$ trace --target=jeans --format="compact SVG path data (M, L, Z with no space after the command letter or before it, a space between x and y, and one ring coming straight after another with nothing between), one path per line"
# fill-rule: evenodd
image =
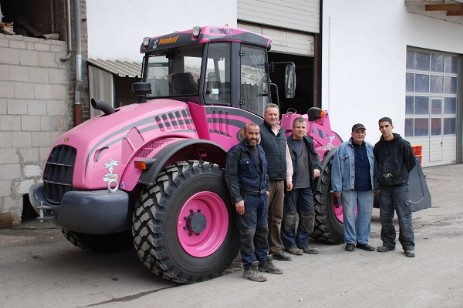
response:
M286 192L285 198L283 220L282 237L283 243L286 249L289 249L297 246L302 249L309 247L309 235L313 232L315 216L313 201L312 189L310 188L300 188L291 190ZM299 222L296 228L297 213L299 216Z
M371 191L342 191L341 199L342 199L343 212L344 240L346 244L354 244L359 243L364 244L368 244L371 226L371 219L374 197L374 193ZM357 219L356 216L356 211L357 213Z
M240 252L244 269L249 269L257 258L260 264L264 263L268 257L268 244L267 240L268 232L267 222L268 224L267 194L265 193L260 195L248 194L244 194L245 210L243 215L236 214L236 223L240 233Z
M270 180L269 183L270 192L268 198L268 227L269 231L268 238L269 249L271 254L275 254L281 252L283 249L283 245L281 237L281 227L283 216L283 207L285 190L284 185L284 180Z
M415 245L414 240L414 234L412 224L412 214L409 202L408 189L408 185L401 186L380 186L380 210L381 232L381 237L384 246L395 247L396 239L396 233L393 221L394 215L394 209L396 212L398 217L399 227L399 240L404 250L413 250Z

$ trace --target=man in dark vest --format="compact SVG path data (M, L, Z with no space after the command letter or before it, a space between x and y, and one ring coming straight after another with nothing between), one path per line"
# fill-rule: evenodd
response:
M293 168L291 159L284 130L279 125L279 108L276 104L270 103L265 107L264 114L264 123L260 125L261 145L265 152L268 163L269 188L268 207L269 234L268 238L269 246L269 250L275 260L286 261L291 261L291 257L285 255L284 250L284 246L281 237L281 227L283 216L283 210L285 186L286 179L286 188L289 192L292 188L292 182Z

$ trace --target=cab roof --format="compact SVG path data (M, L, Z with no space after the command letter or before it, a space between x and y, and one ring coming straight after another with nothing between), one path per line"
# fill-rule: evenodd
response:
M142 53L159 52L177 47L192 46L204 44L212 42L240 42L246 44L270 48L271 42L270 38L242 29L223 26L205 26L201 27L195 27L191 29L154 37L144 39L139 51Z

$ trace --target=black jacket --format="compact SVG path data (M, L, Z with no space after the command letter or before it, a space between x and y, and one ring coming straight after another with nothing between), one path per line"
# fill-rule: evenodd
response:
M265 152L268 163L268 175L270 180L286 180L286 140L285 131L281 127L276 135L272 132L271 126L264 122L260 127L261 142L260 144L263 148Z
M416 166L416 160L413 151L409 142L405 140L398 134L394 133L394 138L389 141L385 141L383 137L374 145L374 154L376 159L377 169L377 178L380 186L399 186L407 184L409 179L409 172Z

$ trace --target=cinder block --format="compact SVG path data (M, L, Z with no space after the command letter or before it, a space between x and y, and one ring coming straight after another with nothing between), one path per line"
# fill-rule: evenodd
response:
M6 115L7 113L7 100L4 98L0 98L0 115Z
M0 63L7 64L19 65L19 53L14 49L2 47L0 47Z
M0 81L0 92L2 97L5 98L11 98L15 97L15 83L11 81Z
M2 38L0 35L0 47L8 47L9 45L9 40L5 39L4 40L4 35Z
M9 67L9 79L12 81L17 81L28 82L29 80L29 68L24 66L13 66L13 65Z
M66 124L66 120L64 116L52 116L50 117L49 117L51 121L50 122L50 130L53 131L59 131L61 135L61 132L67 130Z
M19 115L0 115L0 130L17 131L21 130L21 119Z
M35 67L39 66L39 53L35 51L31 50L27 50L25 49L19 51L19 59L20 65L27 66L35 66Z
M48 84L36 84L35 86L35 90L34 97L37 99L52 99L53 97L53 86Z
M23 173L26 178L31 177L40 177L42 173L42 169L41 169L40 165L34 164L30 164L32 165L23 165Z
M1 171L0 176L0 180L7 180L18 179L22 177L20 164L5 164L0 166Z
M56 100L52 101L48 101L47 104L47 114L50 115L65 115L67 106L64 100Z
M57 58L56 54L49 52L39 52L39 66L44 67L52 67L54 68L58 67L58 66L56 61L60 61Z
M0 148L0 163L5 164L13 164L20 163L19 157L17 153L15 152L18 150L14 149L4 149Z
M65 85L53 85L53 99L58 100L65 100L67 97L67 89Z
M21 130L24 131L40 131L40 116L34 116L22 115L21 118Z
M18 149L19 155L20 160L19 158L20 163L27 163L36 162L40 160L39 151L40 153L40 148L34 147L28 147L30 148L26 148Z
M51 50L50 45L50 44L39 43L35 43L35 50L40 51L45 51L49 52Z
M48 83L49 81L49 75L48 70L47 68L35 67L30 67L29 70L29 78L30 82L37 83Z
M50 131L50 120L51 122L50 116L41 116L40 121L41 131Z
M16 115L27 114L28 104L28 102L23 100L13 99L8 99L7 102L8 114L12 115Z
M48 132L32 132L32 146L49 146L51 145L50 138L50 133Z
M60 69L48 69L48 79L50 83L57 84L67 84L67 74L66 70Z
M28 193L29 191L30 186L34 184L34 180L32 179L25 179L27 180L13 181L13 188L12 195L20 195Z
M33 99L35 94L35 85L33 84L23 83L17 82L14 85L15 98Z
M12 144L12 133L9 131L0 131L0 140L1 140L0 144L0 148L11 148ZM1 158L0 160L1 162Z
M30 131L21 131L19 132L12 132L12 147L15 148L27 148L31 146L32 142L32 135Z
M34 100L30 101L28 101L28 107L27 114L30 115L46 115L46 111L47 105L46 101Z
M0 180L0 197L3 197L10 196L12 192L11 190L11 186L12 184L11 180Z
M9 76L9 65L6 65L0 64L0 81L4 81L8 80Z
M25 49L27 45L26 46L26 42L19 40L10 40L9 46L10 48L21 49Z

